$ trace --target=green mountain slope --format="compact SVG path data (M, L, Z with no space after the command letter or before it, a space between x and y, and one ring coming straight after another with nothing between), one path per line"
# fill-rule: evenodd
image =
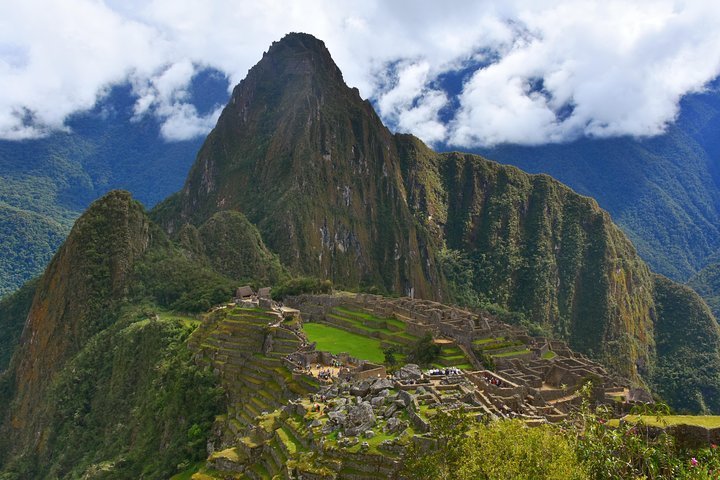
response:
M720 143L717 139L720 126L720 97L717 81L704 93L689 95L681 101L679 118L661 136L639 140L627 137L608 139L584 139L566 144L529 147L505 145L477 152L502 162L515 165L528 172L549 174L581 193L595 198L603 208L610 212L614 220L626 233L636 246L640 254L654 270L678 281L685 281L705 266L720 246Z
M446 249L465 261L470 282L465 288L472 290L477 304L494 303L526 315L529 320L557 336L568 339L572 347L601 360L632 379L648 371L636 371L635 366L652 364L654 351L651 317L653 313L652 282L648 268L638 257L632 244L592 199L580 196L546 175L529 175L513 167L503 166L476 156L456 153L437 155L412 137L399 137L408 144L404 149L410 158L405 167L409 178L434 178L434 192L429 193L426 182L416 182L408 187L416 216L427 219L427 230L441 232Z
M717 380L720 370L720 328L708 307L696 293L688 287L679 285L661 276L656 275L654 296L658 314L655 326L658 358L658 363L654 375L654 382L658 393L672 405L692 411L720 411L720 385Z
M710 263L689 280L688 285L696 291L708 304L716 318L720 318L720 264L715 260ZM716 259L717 255L712 258Z
M177 470L180 463L205 457L205 440L215 414L219 411L221 398L213 376L195 365L184 342L198 321L190 316L168 313L169 308L186 312L200 312L231 297L237 282L212 270L205 262L180 245L171 243L127 192L114 191L94 203L78 221L41 278L0 303L0 325L16 335L25 323L17 348L12 335L4 336L3 352L16 350L7 370L0 377L0 412L1 426L0 465L15 478L57 478L105 475L109 478L166 478ZM239 259L233 265L239 272L258 272L251 278L267 282L264 272L275 272L270 266L277 264L248 222L231 215L232 237L250 240L233 248ZM203 249L223 238L210 229L199 246Z

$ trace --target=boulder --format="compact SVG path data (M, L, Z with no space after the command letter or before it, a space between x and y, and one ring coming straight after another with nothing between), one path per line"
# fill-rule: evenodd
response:
M389 418L393 416L397 411L399 407L395 404L390 404L382 415L386 418Z
M406 364L397 371L395 375L398 379L403 380L419 380L422 376L422 372L419 366L415 364Z
M345 423L346 418L346 414L341 411L331 411L329 412L328 413L328 417L330 421L339 425Z
M384 378L383 379L379 379L374 382L369 390L374 394L375 394L381 391L391 389L394 385L390 379Z
M373 427L376 423L376 418L371 405L369 402L363 402L350 408L343 424L346 435L354 436Z
M362 402L355 406L351 407L345 420L345 424L349 426L349 427L363 425L374 425L376 420L371 404L368 402Z
M363 397L369 393L372 383L368 379L354 385L350 389L350 395L356 396Z

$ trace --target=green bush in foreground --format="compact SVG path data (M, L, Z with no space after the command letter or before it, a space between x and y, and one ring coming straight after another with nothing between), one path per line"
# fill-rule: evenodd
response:
M592 409L586 400L573 423L562 426L544 425L530 428L518 420L502 420L484 424L475 421L463 412L439 412L431 420L434 440L414 444L409 448L404 469L406 477L421 480L427 479L488 480L523 479L533 480L566 479L612 480L621 479L694 479L707 480L720 478L720 449L714 445L692 450L679 446L670 435L651 436L649 430L641 424L624 424L611 426L606 420L608 412L605 408Z
M567 480L588 478L588 474L583 464L578 460L571 437L566 435L557 427L546 425L530 428L518 420L503 420L485 425L474 422L464 412L456 411L450 413L440 412L431 419L432 429L437 439L437 448L424 448L417 444L410 447L406 460L404 473L410 478L421 480L440 479L469 480L512 479L548 479Z

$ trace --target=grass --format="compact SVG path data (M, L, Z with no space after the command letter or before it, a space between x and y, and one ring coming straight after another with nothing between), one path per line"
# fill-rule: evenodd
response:
M542 355L542 359L546 359L548 360L552 359L556 357L556 353L551 351L547 351Z
M310 342L317 342L317 350L330 352L336 354L345 352L356 358L363 359L377 363L383 363L384 357L381 346L381 340L363 336L345 331L338 328L316 323L305 323L303 328Z
M720 416L684 415L655 416L651 415L628 415L622 418L629 423L638 423L641 419L644 424L649 426L664 427L675 425L685 425L698 426L708 428L715 428L720 427Z
M369 313L350 309L345 307L335 307L333 310L344 315L364 319L376 323L384 323L388 325L392 325L403 330L405 329L405 323L399 320L391 318L381 318L373 315ZM392 331L389 332L393 333Z

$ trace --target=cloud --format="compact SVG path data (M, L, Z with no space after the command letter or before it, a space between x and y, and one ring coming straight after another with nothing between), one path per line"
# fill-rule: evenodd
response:
M154 115L162 122L162 135L170 141L205 134L213 126L219 111L203 116L189 103L188 86L193 76L207 66L227 74L231 86L239 82L270 44L290 31L306 31L324 40L349 83L375 102L383 119L395 130L414 133L429 142L469 147L509 142L528 144L565 141L581 136L656 135L675 119L681 96L698 91L720 71L720 5L716 2L650 1L524 0L441 3L436 1L322 0L303 2L213 0L134 0L97 2L93 0L27 0L5 4L0 22L0 138L15 139L37 136L65 127L65 119L74 112L90 109L111 85L130 80L137 98L135 116Z

